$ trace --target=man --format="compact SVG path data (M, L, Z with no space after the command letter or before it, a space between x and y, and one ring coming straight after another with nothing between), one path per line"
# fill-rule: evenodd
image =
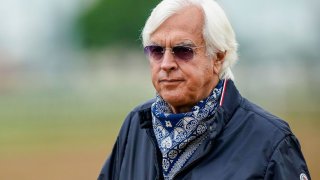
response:
M311 179L298 141L291 131L287 123L272 115L242 97L237 90L232 80L233 75L230 69L237 59L237 45L232 28L222 9L214 0L163 0L152 12L144 27L142 34L144 50L149 59L153 84L157 93L156 98L136 107L127 117L121 129L111 155L102 169L98 180L145 180L164 179L168 180L187 179L198 180L219 179L227 180L272 179L290 180L299 179Z

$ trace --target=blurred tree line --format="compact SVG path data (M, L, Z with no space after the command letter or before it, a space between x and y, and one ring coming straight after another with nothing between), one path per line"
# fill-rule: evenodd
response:
M140 34L142 30L144 24L152 9L160 0L147 0L149 1L141 0L130 1L108 0L98 0L93 6L86 11L84 11L78 20L76 28L79 34L78 38L85 48L96 48L117 44L135 46L139 45L141 43L140 38Z

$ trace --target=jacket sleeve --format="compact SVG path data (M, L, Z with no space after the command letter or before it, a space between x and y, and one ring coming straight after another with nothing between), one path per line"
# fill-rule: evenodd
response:
M104 164L98 177L98 180L115 180L119 178L120 169L122 161L124 156L127 139L129 131L132 114L133 113L130 113L125 120L120 130L120 132L114 145L113 148L112 152L109 157Z
M289 135L282 140L277 146L274 151L269 162L265 175L264 180L309 180L311 179L305 160L301 151L300 145L298 141L294 135Z

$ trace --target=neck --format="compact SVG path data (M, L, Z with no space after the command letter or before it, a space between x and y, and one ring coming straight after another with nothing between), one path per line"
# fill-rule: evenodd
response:
M176 107L169 105L171 109L174 114L183 113L190 112L192 108L194 105L181 106L177 107Z

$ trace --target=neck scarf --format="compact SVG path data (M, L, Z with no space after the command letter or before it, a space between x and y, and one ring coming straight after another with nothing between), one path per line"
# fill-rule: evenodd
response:
M164 178L167 180L171 180L178 171L184 167L184 166L192 156L200 145L207 137L207 126L205 120L214 114L219 104L219 101L222 90L223 81L221 79L217 86L212 91L208 97L200 101L192 108L190 112L185 113L173 114L167 102L165 102L158 94L156 97L156 101L151 105L153 129L158 145L162 154L162 165Z

